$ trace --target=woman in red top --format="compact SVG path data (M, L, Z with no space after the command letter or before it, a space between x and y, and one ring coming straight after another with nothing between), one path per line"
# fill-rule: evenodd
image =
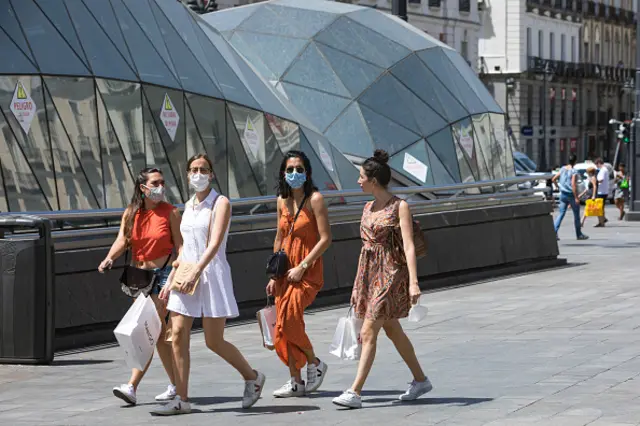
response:
M107 256L101 263L98 269L101 273L112 267L114 261L129 249L132 253L131 265L143 269L154 270L158 285L150 292L159 315L163 320L168 314L164 304L158 300L158 294L166 282L171 270L171 265L182 247L182 239L180 231L180 214L174 206L164 201L165 182L161 170L154 168L145 168L138 175L131 202L124 212L119 233ZM168 401L175 397L175 384L173 367L172 346L161 338L157 344L157 350L170 381L167 391L155 397L156 401ZM134 368L129 382L113 389L114 395L132 405L137 404L136 393L139 383L150 365L151 359L143 371ZM161 336L165 334L166 326L164 321Z

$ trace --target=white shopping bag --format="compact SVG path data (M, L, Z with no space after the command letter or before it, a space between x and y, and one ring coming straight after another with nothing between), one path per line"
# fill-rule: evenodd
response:
M412 306L409 312L408 317L408 321L411 322L419 322L425 318L427 316L428 310L426 306L420 304L419 300L417 304Z
M360 333L363 321L353 317L352 314L352 308L350 308L346 317L340 318L338 325L334 334L330 350L331 354L345 360L359 360L361 353L361 344Z
M275 350L274 337L276 321L276 307L268 304L268 306L257 312L257 318L261 333L264 347L270 350Z
M160 318L157 313L155 305L152 299L141 294L137 298L120 322L114 331L115 336L118 342L125 354L125 361L129 367L143 370L151 358L162 327Z

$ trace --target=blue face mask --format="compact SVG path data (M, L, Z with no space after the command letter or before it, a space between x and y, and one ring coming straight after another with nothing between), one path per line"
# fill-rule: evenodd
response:
M285 179L287 183L290 187L294 189L298 189L300 188L305 184L306 180L306 174L304 173L299 173L295 171L291 173L285 173Z

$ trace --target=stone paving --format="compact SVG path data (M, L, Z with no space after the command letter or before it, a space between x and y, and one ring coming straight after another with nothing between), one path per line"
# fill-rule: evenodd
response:
M192 369L191 390L194 412L186 416L163 418L149 416L153 396L166 388L166 379L159 361L153 364L138 393L139 406L125 408L111 394L111 387L127 379L128 373L117 346L57 357L52 367L0 366L0 425L181 425L240 424L375 425L584 425L640 425L640 327L637 254L640 243L640 224L619 222L613 217L605 229L592 229L593 219L584 231L592 238L586 242L574 240L570 212L561 231L560 252L571 264L565 268L505 278L423 295L431 313L422 323L405 325L424 367L435 386L433 392L413 403L396 403L411 375L387 339L381 336L376 362L364 393L365 409L355 411L341 410L331 404L331 399L351 384L356 368L355 362L341 361L327 353L337 319L347 312L344 306L310 313L306 316L308 329L319 355L331 366L321 392L306 398L276 400L269 394L287 380L287 370L272 353L262 348L256 322L229 325L227 339L236 344L254 365L268 375L264 396L251 411L239 408L242 386L238 374L205 348L202 334L196 333L192 341Z

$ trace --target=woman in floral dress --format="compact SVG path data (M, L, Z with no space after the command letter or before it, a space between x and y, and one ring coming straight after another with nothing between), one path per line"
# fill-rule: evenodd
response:
M357 317L364 320L360 335L362 342L362 351L356 378L351 388L332 401L335 405L351 408L362 408L361 391L375 359L378 333L383 329L409 368L414 379L406 392L399 397L403 401L414 400L432 389L432 385L423 372L411 343L400 324L399 319L407 317L411 306L417 303L421 293L417 278L417 264L413 239L412 218L408 203L391 194L387 188L391 175L387 152L377 149L373 157L366 160L362 165L358 182L364 192L373 194L375 200L365 205L361 222L361 235L363 246L351 299Z

